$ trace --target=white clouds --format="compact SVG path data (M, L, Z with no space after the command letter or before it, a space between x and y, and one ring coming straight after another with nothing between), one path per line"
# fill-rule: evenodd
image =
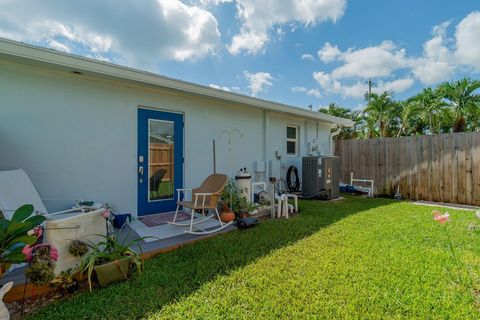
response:
M366 79L372 77L382 77L389 76L396 70L407 67L407 61L405 55L405 50L397 48L391 41L384 41L378 46L373 46L356 50L351 48L345 52L338 53L336 59L342 61L343 65L337 68L332 71L332 78L339 79L351 77L357 77Z
M480 71L480 11L476 11L471 13L458 24L455 35L456 37L456 50L455 54L460 64L469 64L475 67L477 71Z
M321 95L318 89L314 88L315 89L311 89L306 92L307 96L313 96L320 99Z
M211 5L216 6L225 3L230 3L234 1L232 0L201 0L199 1L201 5L207 6Z
M302 54L301 59L304 60L315 61L315 57L314 59L313 55L309 54Z
M398 48L391 41L384 41L379 45L359 49L351 48L343 52L336 46L332 46L328 41L318 52L319 59L326 63L336 62L341 64L329 73L322 71L314 72L313 77L324 91L331 94L338 94L345 98L363 98L366 88L364 80L368 78L374 78L389 77L393 76L395 71L409 67L409 63L404 49ZM379 92L386 91L402 92L413 86L414 80L409 77L395 80L383 81L378 81L377 86L374 90Z
M214 89L221 90L229 92L232 90L229 87L217 85L218 84L209 84L209 88L210 87Z
M308 96L312 96L318 98L322 97L321 96L320 91L316 88L309 89L305 87L300 86L296 86L291 88L291 92L294 93L304 93Z
M376 93L381 93L385 91L387 91L397 93L403 92L410 88L414 83L414 79L410 78L401 78L391 81L379 81L376 88L373 88L372 91Z
M297 22L306 25L311 25L328 20L335 21L343 15L346 4L346 0L268 0L261 1L251 0L236 0L237 16L242 23L240 33L234 36L231 43L228 47L229 52L234 55L244 51L251 54L254 54L262 52L266 43L270 40L269 35L273 28L281 24L292 22Z
M455 69L453 62L453 56L449 49L446 46L446 39L447 29L450 23L451 22L445 22L432 28L432 38L424 43L423 48L423 56L419 58L411 58L410 63L414 76L424 84L431 85L449 79Z
M341 51L339 50L337 46L333 46L328 42L326 42L322 49L321 49L317 52L319 59L325 63L328 63L333 61L338 58L337 57L341 55Z
M423 83L429 85L435 84L450 79L460 66L472 70L480 71L480 12L476 11L466 16L456 27L456 31L452 40L447 37L447 33L450 21L445 22L432 28L432 38L424 43L423 57L411 60L413 74ZM455 44L449 46L451 43Z
M157 63L159 59L174 59L179 61L200 59L216 51L220 43L220 35L217 21L211 13L198 7L186 5L177 0L146 0L141 2L133 1L96 1L92 0L78 1L66 1L54 0L41 2L32 0L23 1L5 0L0 3L0 36L26 42L44 44L63 51L75 51L87 55L113 55L118 61L139 66L147 66Z
M256 96L258 93L266 91L268 87L274 86L272 82L274 79L272 75L270 73L264 72L251 73L247 71L244 71L244 75L245 77L249 83L248 87L250 90L252 96Z
M390 41L383 41L380 45L363 48L350 48L344 51L327 42L318 52L319 59L326 64L336 63L330 72L318 71L313 73L313 77L326 93L340 95L344 98L361 98L366 90L365 79L374 77L377 85L372 91L376 92L389 91L400 93L410 89L416 80L426 85L433 85L450 79L461 67L467 70L473 70L480 71L480 12L475 11L469 14L457 25L454 39L448 38L448 30L451 20L432 27L432 37L424 42L421 56L408 56L405 49L398 46Z
M416 78L424 84L428 85L432 85L448 79L453 73L455 68L446 61L441 61L424 58L420 58L412 61L413 67L412 71Z
M298 86L294 86L296 87L292 87L291 90L292 93L302 93L307 92L308 89L304 87Z
M366 83L362 80L358 80L348 83L342 83L341 81L334 79L331 75L321 71L317 72L314 72L313 77L324 91L331 94L338 94L345 98L362 98L366 91ZM371 90L376 93L380 93L384 91L391 91L395 93L403 92L410 88L414 83L414 79L407 77L389 81L380 80L375 87Z
M241 91L239 87L238 86L226 87L228 86L223 86L215 84L209 84L208 86L214 89L221 90L229 92L239 92Z
M53 49L61 51L68 53L72 52L71 51L71 50L68 46L57 41L53 39L50 39L48 42L48 46Z

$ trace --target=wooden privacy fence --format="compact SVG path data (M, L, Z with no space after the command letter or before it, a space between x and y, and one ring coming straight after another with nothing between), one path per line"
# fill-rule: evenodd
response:
M374 194L393 196L398 185L402 197L414 200L423 200L473 205L480 205L480 132L462 133L362 140L339 140L336 145L336 154L341 157L341 181L349 184L351 171L356 178L374 179L375 184Z

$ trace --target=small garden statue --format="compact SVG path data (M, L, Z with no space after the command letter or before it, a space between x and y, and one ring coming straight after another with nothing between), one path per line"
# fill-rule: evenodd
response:
M9 312L4 303L3 300L4 295L11 289L13 285L13 281L10 281L1 287L0 292L0 319L4 320L8 320L10 319L10 315Z

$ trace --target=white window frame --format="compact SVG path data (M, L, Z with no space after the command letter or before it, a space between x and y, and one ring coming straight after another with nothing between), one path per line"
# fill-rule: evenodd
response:
M287 156L298 156L299 152L299 126L293 125L287 125L286 130L286 152ZM295 144L295 153L288 153L288 142L294 142ZM288 138L287 131L288 133L288 128L294 128L295 130L295 138Z

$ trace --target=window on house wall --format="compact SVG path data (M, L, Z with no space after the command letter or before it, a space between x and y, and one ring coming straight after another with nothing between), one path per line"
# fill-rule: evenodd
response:
M288 127L287 125L287 155L298 155L298 127L289 125Z

